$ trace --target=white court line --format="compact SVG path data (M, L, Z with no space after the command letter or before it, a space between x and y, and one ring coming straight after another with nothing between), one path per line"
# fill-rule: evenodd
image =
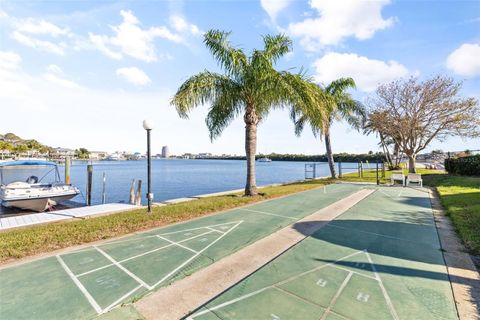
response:
M102 254L116 266L123 271L133 279L145 287L150 290L154 288L152 287L151 287L138 277L134 274L124 267L110 256L105 252L96 246L92 246Z
M173 244L169 244L149 251L130 257L119 261L117 262L122 263L134 259L160 250L173 246ZM87 271L76 276L78 277L83 276L87 274L92 273L97 271L114 265L113 263L94 269ZM204 235L212 233L212 231L210 231L203 233L183 240L178 242L179 243L180 243L194 239L198 237L204 236ZM153 236L156 237L158 236Z
M196 250L192 249L181 244L170 240L159 235L157 235L157 237L170 243L177 246L192 252L195 253L199 253Z
M390 236L377 233L373 232L366 231L355 229L338 226L334 224L329 224L325 227L331 227L346 230L354 230L357 232L373 235L390 239L399 241L403 241L410 242L416 244L420 244L427 245L429 244L423 243L419 243L421 242L406 239Z
M325 311L321 319L321 320L325 320L328 314L335 304L340 295L350 280L353 274L353 272L350 272L347 276L342 283L340 287L337 291L335 295L332 299L329 306L328 307Z
M330 266L347 272L351 272L359 276L362 276L373 280L380 281L375 277L374 277L367 275L351 270L347 269L348 268L341 267L337 265L334 265Z
M235 225L231 228L225 233L208 245L201 250L197 253L188 259L183 263L168 274L165 276L152 286L152 288L154 288L161 283L167 279L176 272L182 268L187 264L194 259L211 246L217 242L242 223L244 221L242 220Z
M224 234L225 232L215 229L208 227L205 228L216 232L218 232Z
M371 265L375 275L377 277L380 287L388 306L391 313L391 314L395 320L399 320L398 314L397 314L392 302L386 290L380 277L372 260L367 250L364 250Z
M395 198L395 197L383 191L382 188L379 188L379 191L385 195L393 199Z
M239 221L232 221L234 222L229 222L220 224L212 225L201 227L186 229L185 229L178 231L164 233L149 235L137 234L138 237L126 239L116 240L109 241L101 245L106 245L120 243L132 241L141 240L147 238L157 237L157 235L161 235L161 236L179 233L190 231L192 231L212 227L225 225L237 223Z
M109 311L119 303L128 297L136 291L142 287L142 285L140 285L138 286L120 298L104 309L103 308L102 313L105 313Z
M188 320L192 320L196 317L213 311L245 299L258 294L266 290L289 282L304 275L311 273L324 268L332 265L338 262L349 258L356 255L365 252L361 250L341 258L333 262L328 263L296 275L274 284L260 289L247 294L228 301L208 309L199 312L187 317Z
M90 294L87 290L75 276L71 270L70 270L61 257L57 255L56 257L60 264L76 285L79 289L84 295L88 301L92 306L98 314L100 314L102 310L101 308L95 300Z
M189 229L185 229L178 231L170 232L166 233L162 233L158 234L158 235L162 236L179 233L189 231L197 230L206 228L211 227L213 227L225 225L235 224L241 221L239 220L237 221L235 221L218 224L205 226L201 227L193 228ZM243 223L243 220L242 221Z
M243 208L239 208L238 210L248 211L250 212L257 213L261 214L275 216L290 219L295 220L295 221L299 219L297 218L286 216L281 215L267 212L260 211L254 210Z

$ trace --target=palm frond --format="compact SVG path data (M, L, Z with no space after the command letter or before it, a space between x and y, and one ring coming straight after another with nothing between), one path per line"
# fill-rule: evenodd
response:
M216 101L218 97L222 95L237 94L241 89L234 81L227 76L207 71L205 71L187 79L180 87L174 96L171 101L171 105L175 106L178 113L182 118L188 118L188 112L197 106Z
M229 37L231 32L225 32L217 30L209 30L204 36L204 42L207 47L218 62L222 68L224 68L227 73L236 75L242 72L247 64L248 60L245 54L241 49L233 47L229 41Z
M325 91L331 95L334 96L340 95L344 94L347 89L355 89L356 85L355 81L351 78L340 78L333 81L327 86L325 87Z
M264 36L264 49L263 51L266 58L274 64L278 59L286 54L290 51L292 46L292 42L288 36L281 34L273 36L270 35Z
M205 121L209 130L210 135L210 139L213 140L221 135L224 129L241 113L242 109L242 102L240 98L234 94L231 93L219 95L213 103L206 117Z

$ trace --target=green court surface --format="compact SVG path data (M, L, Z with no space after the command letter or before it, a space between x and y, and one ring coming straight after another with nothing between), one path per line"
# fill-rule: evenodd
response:
M116 308L110 313L106 313L122 303L134 301L150 291L165 286L221 259L258 240L359 190L362 186L339 184L295 194L290 196L231 210L226 212L171 226L152 230L125 238L114 240L90 247L6 268L0 269L0 314L2 319L91 319L100 316L110 318L127 318L125 308ZM317 307L308 305L312 310Z
M297 319L336 319L457 319L456 309L433 218L429 196L425 189L394 187L378 187L375 192L321 229L242 281L191 314L188 319L202 320L209 319L263 319L274 320Z

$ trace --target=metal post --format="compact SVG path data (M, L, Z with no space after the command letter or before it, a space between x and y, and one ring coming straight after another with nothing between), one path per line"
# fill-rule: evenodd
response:
M338 165L339 178L342 178L342 162L340 161L339 160Z
M379 182L379 170L378 159L376 162L376 177L377 185L381 184Z
M105 204L106 202L106 175L104 171L103 173L103 180L102 197L102 204Z
M151 206L153 197L153 195L151 192L151 150L150 135L151 129L147 130L147 173L148 177L147 184L147 195L148 211L150 214L151 210Z
M315 179L316 177L316 163L313 163L313 177L311 178Z
M91 195L92 189L93 171L93 165L89 164L88 166L87 164L87 191L86 204L87 206L91 206Z
M70 176L71 166L71 159L70 157L66 157L65 162L65 184L70 184L71 182Z

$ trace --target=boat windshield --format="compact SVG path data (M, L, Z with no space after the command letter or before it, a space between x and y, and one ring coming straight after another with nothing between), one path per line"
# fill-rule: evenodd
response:
M21 181L22 182L26 182L30 184L41 183L50 183L59 182L60 180L59 174L56 165L47 164L23 165L14 165L2 166L0 164L0 184L5 185L9 184L9 183Z

